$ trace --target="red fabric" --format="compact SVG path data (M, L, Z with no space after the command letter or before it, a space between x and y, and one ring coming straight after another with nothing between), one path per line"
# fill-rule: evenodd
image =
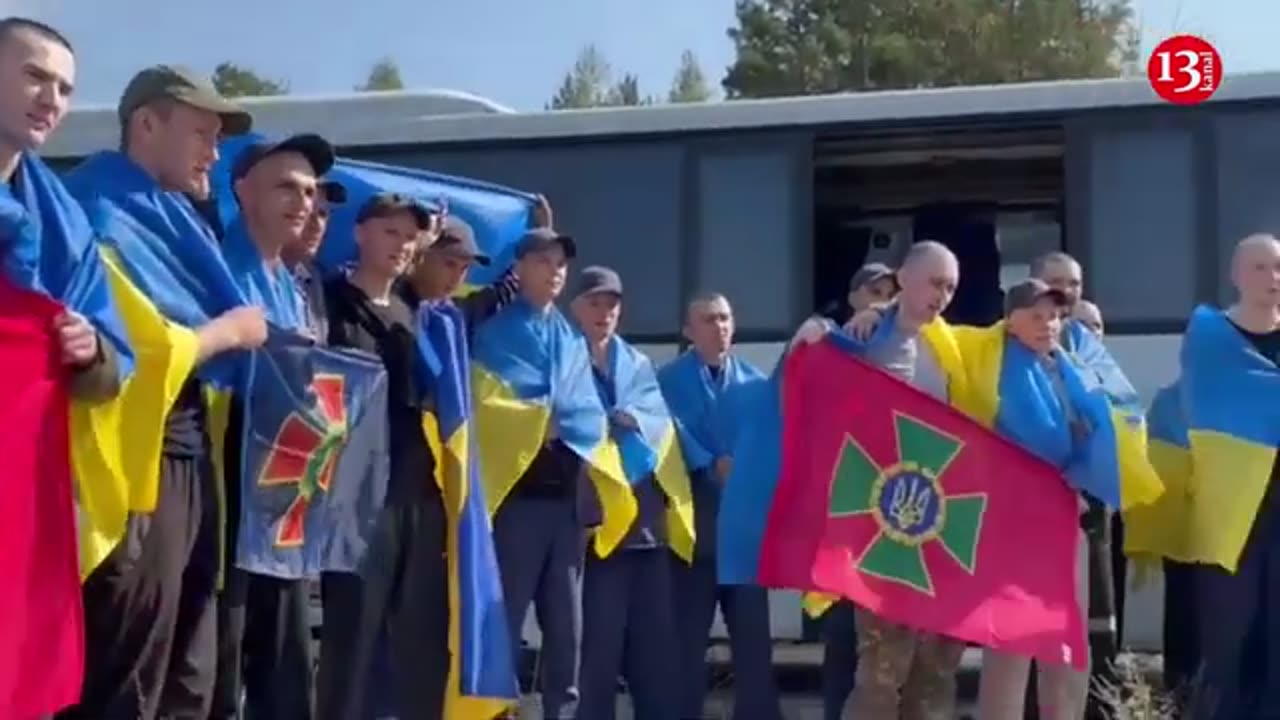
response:
M84 663L83 620L70 466L68 389L50 328L61 307L47 298L19 290L6 280L0 280L0 423L0 589L0 717L15 720L34 720L77 702L80 692Z
M760 581L764 585L836 593L894 622L1045 661L1085 667L1085 627L1075 597L1075 567L1079 525L1077 500L1055 468L986 429L963 414L826 342L796 349L784 367L782 466L760 554ZM976 543L929 541L919 545L929 590L867 572L874 539L881 536L889 495L840 492L835 487L858 473L842 472L841 458L851 439L876 469L890 467L901 459L898 429L907 417L960 442L938 476L939 500L954 509L943 522L947 538L970 536ZM834 506L852 496L884 501L880 517L867 512L832 518ZM977 533L965 533L960 518L975 517L974 507L982 507ZM902 544L894 544L876 557L902 557ZM957 559L966 547L973 551L971 568ZM909 497L913 486L890 480L888 487L903 487ZM891 470L875 477L904 477Z

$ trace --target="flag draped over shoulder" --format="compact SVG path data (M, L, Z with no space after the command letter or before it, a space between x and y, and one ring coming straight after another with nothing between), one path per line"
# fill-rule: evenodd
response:
M1163 490L1159 479L1146 456L1145 422L1126 405L1118 408L1097 376L1096 365L1081 369L1075 354L1057 351L1053 363L1072 408L1087 431L1082 437L1072 428L1071 417L1061 401L1051 373L1033 353L1019 343L1007 341L1007 330L1002 322L985 328L957 327L952 331L969 377L971 415L1064 471L1072 484L1113 508L1127 508L1153 501Z
M638 511L616 444L610 442L607 417L593 380L589 353L585 341L554 306L541 313L522 300L509 305L476 329L473 344L473 386L476 428L480 453L484 461L481 472L489 512L494 514L550 437L562 442L585 461L603 513L603 522L595 534L595 546L600 555L608 555L625 536Z
M726 356L719 378L712 378L704 363L693 350L688 350L658 371L658 378L662 392L679 433L680 444L687 468L695 472L710 467L718 457L731 455L738 437L745 423L744 395L750 395L750 387L766 385L767 377L751 364L733 355Z
M387 375L379 359L359 352L318 347L309 340L272 328L266 344L249 355L242 397L244 412L241 464L241 510L236 565L252 572L288 579L312 578L322 571L355 572L371 540L378 515L382 508L388 479L387 412Z
M615 405L606 411L623 410L637 421L638 432L613 426L612 436L618 446L622 467L627 479L633 486L652 475L667 499L667 529L672 550L688 563L692 561L694 546L693 501L689 474L681 453L676 431L651 361L631 345L615 335L609 341L610 376L614 385Z
M51 331L53 320L64 308L47 297L20 289L7 279L0 279L0 396L5 398L0 414L5 430L0 435L0 454L4 459L3 479L0 483L0 505L5 515L0 527L0 576L5 577L0 602L0 718L39 718L78 702L85 659L70 458L68 378Z
M424 430L436 461L436 480L441 488L448 520L448 544L451 666L444 717L453 720L489 720L513 705L519 696L500 578L480 474L480 455L474 426L465 322L459 310L450 303L424 303L418 310L418 342L422 357L423 387L434 387L435 410L424 417Z
M15 176L15 186L0 185L0 248L6 273L15 286L48 296L87 318L105 341L115 349L122 381L132 372L133 359L124 324L112 299L106 269L100 258L92 229L83 211L53 172L35 155L23 152Z
M268 321L279 328L295 332L304 332L308 330L306 310L292 274L282 262L270 267L263 261L260 251L249 236L245 224L237 218L229 227L221 248L228 269L234 281L248 302L262 308Z
M718 522L718 579L723 584L757 584L764 529L779 478L783 432L782 422L783 370L787 356L785 352L767 382L753 384L736 398L733 408L743 426L733 445L733 467L722 499ZM965 367L960 357L952 328L940 317L921 329L919 338L934 356L947 381L949 397L953 405L974 415ZM840 332L830 338L855 353L891 338L896 320L896 310L892 310L865 343ZM825 612L831 598L810 597L807 611L814 615Z
M325 177L342 183L348 192L347 201L334 209L318 259L327 270L335 270L355 260L356 250L353 231L358 210L373 195L383 192L403 193L429 203L447 205L448 212L467 222L473 230L477 244L493 261L489 267L474 266L470 271L468 281L475 286L487 285L497 280L514 259L514 244L528 227L534 200L532 195L498 185L416 169L340 158ZM257 135L244 135L225 140L219 150L223 159L211 173L219 203L219 212L227 228L238 212L230 187L231 162L245 146L263 138Z
M1183 398L1191 455L1189 560L1235 570L1273 472L1280 435L1280 370L1275 363L1259 354L1222 311L1202 306L1193 311L1181 348Z
M1133 508L1125 514L1124 542L1126 554L1133 556L1164 557L1184 562L1196 561L1188 542L1190 515L1192 461L1186 416L1183 410L1181 382L1177 382L1157 391L1147 415L1149 459L1165 486L1165 492L1152 504Z
M846 597L894 622L1044 661L1085 666L1084 628L1074 589L1074 573L1062 570L1074 566L1078 531L1078 503L1055 468L991 432L962 413L852 356L852 344L833 336L824 342L795 349L784 364L782 469L761 543L759 580L767 586L824 591Z

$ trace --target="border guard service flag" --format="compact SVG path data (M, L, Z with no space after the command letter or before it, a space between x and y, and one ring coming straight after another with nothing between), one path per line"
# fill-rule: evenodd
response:
M1081 610L1076 601L1074 568L1079 529L1077 499L1055 468L992 432L960 412L848 354L831 340L794 349L785 363L782 389L783 425L781 472L762 541L759 576L762 585L836 593L894 622L1043 661L1084 667L1087 659Z

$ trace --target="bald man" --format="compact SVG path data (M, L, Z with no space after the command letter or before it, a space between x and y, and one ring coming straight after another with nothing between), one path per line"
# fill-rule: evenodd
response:
M1104 334L1104 325L1101 312L1098 306L1090 301L1081 299L1077 302L1071 311L1071 319L1083 325L1101 338Z
M886 620L860 606L856 611L857 651L858 663L852 695L845 709L844 718L908 718L912 720L951 720L955 717L956 673L965 647L964 643ZM863 359L944 402L950 401L948 379L932 349L921 337L920 330L940 316L953 299L959 280L959 266L954 254L939 242L923 241L913 245L897 274L900 290L893 334L885 341L868 345ZM796 341L816 342L832 327L825 321L810 319L797 332Z
M1280 492L1276 488L1280 465L1274 461L1264 477L1241 471L1233 477L1206 477L1196 483L1200 487L1216 480L1231 484L1231 495L1241 496L1262 490L1254 518L1240 550L1234 572L1214 564L1199 564L1194 571L1201 658L1199 681L1194 688L1190 716L1196 720L1273 717L1280 708L1280 629L1274 606L1280 594ZM1237 245L1230 275L1239 299L1225 313L1201 308L1193 318L1184 340L1182 377L1184 403L1193 428L1204 412L1230 412L1241 426L1272 429L1278 420L1271 396L1252 396L1245 402L1235 400L1241 393L1236 373L1277 377L1280 358L1280 241L1271 235L1253 235ZM1228 332L1238 333L1247 348L1264 360L1227 357L1229 338L1202 330L1226 319ZM1192 514L1214 515L1224 498L1218 493L1197 494ZM1220 540L1224 540L1230 524L1224 521ZM1196 464L1196 474L1214 471ZM1197 357L1201 346L1208 351L1203 359Z

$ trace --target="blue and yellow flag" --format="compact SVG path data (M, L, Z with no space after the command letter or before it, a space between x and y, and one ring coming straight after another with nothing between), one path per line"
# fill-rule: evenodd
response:
M313 578L321 572L356 572L368 546L385 499L389 472L386 372L378 358L354 351L320 348L307 339L273 328L265 345L249 354L242 398L244 410L241 463L241 506L236 565L251 572L289 579Z
M263 260L259 250L250 237L243 222L238 218L230 224L221 248L230 274L248 302L262 308L267 319L271 324L286 330L305 333L308 329L307 311L293 275L282 262L269 267Z
M67 175L66 188L83 209L98 240L111 292L133 352L134 370L114 402L97 405L73 420L75 433L97 438L98 453L76 456L76 476L94 480L81 483L79 501L82 512L81 535L81 572L86 577L123 537L128 512L149 512L155 509L165 421L172 404L195 366L198 344L192 328L166 315L157 305L166 283L145 283L141 279L158 272L164 266L135 251L137 235L151 234L155 227L173 228L181 225L181 211L159 205L160 190L141 169L118 153L104 153L87 161ZM162 244L161 252L172 252Z
M1095 371L1083 370L1072 354L1060 351L1054 354L1059 377L1056 381L1029 350L1017 343L1007 342L1007 331L1002 322L986 328L956 327L951 329L968 374L969 386L968 412L985 425L999 429L1001 433L1061 469L1072 484L1111 507L1125 509L1154 501L1162 491L1162 484L1147 458L1145 423L1128 404L1115 404ZM1060 382L1082 427L1075 431L1054 383Z
M1217 565L1235 571L1271 476L1280 439L1280 368L1270 359L1263 357L1220 310L1202 306L1193 311L1181 348L1183 396L1191 453L1189 560Z
M695 472L709 468L718 457L730 456L745 419L736 399L741 396L741 390L749 385L767 383L767 377L751 363L732 355L727 356L718 376L713 378L705 364L693 350L688 350L659 370L658 377L662 392L679 432L681 449L688 469Z
M488 512L495 513L548 440L556 439L584 459L603 512L603 523L595 532L595 547L602 556L608 555L625 536L636 516L637 506L616 445L610 441L606 412L595 386L586 342L554 306L541 313L521 299L509 305L476 329L473 344L473 387L479 448L484 461L482 475Z
M652 476L667 499L666 524L670 546L675 554L687 562L692 562L695 538L692 493L689 474L680 450L676 429L666 403L651 361L631 345L615 335L609 341L609 377L613 384L613 406L606 411L622 410L636 420L639 431L613 426L611 434L618 447L622 466L627 479L633 486Z
M1124 541L1126 554L1135 557L1168 558L1183 562L1194 562L1195 558L1190 551L1188 531L1190 527L1192 462L1188 426L1183 406L1181 382L1177 382L1157 392L1148 411L1148 455L1165 488L1165 492L1152 504L1133 508L1124 515Z
M452 720L489 720L513 706L519 695L500 577L481 480L481 461L473 419L465 322L459 310L450 303L423 304L418 313L418 342L423 362L420 366L424 387L432 387L435 410L424 417L424 431L436 459L436 481L442 489L448 523L448 548L450 615L449 635L451 666L443 717Z
M22 153L13 183L0 184L0 250L6 275L17 287L48 296L87 318L105 341L111 344L117 355L121 380L128 378L133 366L133 356L124 323L112 299L107 271L100 257L92 228L82 209L53 172L35 154Z
M340 158L325 178L341 182L348 191L347 201L334 209L318 257L319 265L332 272L355 260L356 250L353 231L358 210L373 195L384 192L402 193L429 204L446 206L449 213L467 222L473 230L477 244L493 261L489 267L473 266L467 280L473 286L487 285L497 280L514 259L514 244L529 226L535 196L499 185L417 169ZM228 228L239 213L231 189L231 164L239 152L250 143L263 140L261 135L243 135L225 140L220 147L221 160L210 173L224 226Z

